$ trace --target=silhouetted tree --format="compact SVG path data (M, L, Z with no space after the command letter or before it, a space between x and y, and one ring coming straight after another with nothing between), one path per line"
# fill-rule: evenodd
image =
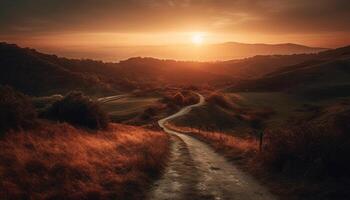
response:
M108 117L106 113L100 108L99 104L83 94L83 93L74 91L66 95L63 99L56 102L48 109L45 115L50 119L54 119L55 120L68 122L72 124L77 125L84 126L93 129L105 129L108 125Z

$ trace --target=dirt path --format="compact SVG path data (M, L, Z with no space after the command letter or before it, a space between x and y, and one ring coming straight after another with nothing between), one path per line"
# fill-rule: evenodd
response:
M170 130L165 125L167 121L187 113L194 107L200 106L205 103L202 95L198 94L200 97L200 102L194 105L186 107L175 114L159 121L159 125L168 133L172 135L172 154L168 165L162 178L156 182L149 194L149 199L162 200L195 200L204 199L227 200L231 199L242 200L271 200L276 199L265 188L260 185L251 177L238 169L230 163L223 157L215 152L206 144L196 139L184 134Z

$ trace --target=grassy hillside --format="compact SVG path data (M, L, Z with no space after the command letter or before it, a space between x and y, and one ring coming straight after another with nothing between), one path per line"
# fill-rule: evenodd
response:
M120 122L126 121L136 117L141 114L148 108L153 105L155 105L160 98L154 97L126 97L128 98L123 98L118 100L112 101L105 103L102 104L102 108L107 112L108 112L110 117L113 121Z
M280 69L285 66L297 64L308 60L313 58L316 54L296 54L292 55L259 55L239 60L232 60L221 62L214 63L207 66L209 71L216 71L216 73L224 74L228 74L232 75L236 79L240 79L255 78L260 77L267 74Z
M256 79L242 81L231 87L229 90L234 91L287 91L311 98L327 98L349 96L350 76L350 46L338 49L324 52L318 54L311 60L294 65L285 67L268 74L263 77Z
M350 152L349 145L349 117L350 110L349 97L312 100L289 94L278 92L242 92L221 94L225 100L213 100L207 95L207 105L195 109L187 115L174 120L171 124L171 129L180 130L209 144L217 151L223 154L236 165L256 176L262 183L270 188L272 192L284 199L307 199L311 200L318 199L348 199L350 195L348 189L350 185L348 169L350 162L346 155ZM258 132L264 133L262 151L259 150ZM257 118L261 121L262 127L253 126L252 119Z
M158 127L157 122L158 120L176 112L184 106L194 104L199 100L197 95L190 90L178 88L174 88L170 89L159 89L148 91L142 91L131 94L123 98L106 102L99 102L103 110L108 113L112 121L122 123L136 125L144 125Z
M11 45L4 43L0 43L0 66L1 70L0 77L0 84L13 86L15 88L27 94L36 95L40 95L60 93L65 93L71 90L83 90L91 93L102 92L110 92L114 90L113 85L101 80L96 74L82 73L71 70L57 62L57 57L39 53L31 49L24 49L20 48L15 45Z
M257 121L263 121L268 119L275 114L274 110L272 108L263 106L247 106L240 100L236 98L232 98L230 94L227 94L214 92L215 93L206 94L206 104L203 106L194 109L188 114L175 119L171 123L177 126L186 127L202 130L211 131L219 131L228 133L243 137L247 136L252 133L253 127L252 129L253 124Z
M161 60L150 58L134 58L118 63L104 63L100 61L68 59L41 53L29 48L21 48L15 45L4 43L0 43L0 67L1 71L0 78L0 84L5 85L9 85L17 89L26 94L39 96L44 95L50 95L58 93L64 94L72 90L81 90L88 94L108 94L129 91L139 88L159 87L160 84L164 86L170 84L202 84L215 79L223 79L227 75L218 75L204 71L192 66L193 62L180 62L165 60Z
M157 129L152 130L134 126L110 123L106 114L97 102L79 92L72 92L65 96L56 95L31 99L9 87L0 86L0 199L142 199L145 191L151 183L152 179L159 175L165 164L168 156L169 139L167 135ZM136 104L129 99L128 103L132 106Z
M51 124L45 123L41 127L28 131L9 132L6 136L0 139L0 195L1 199L141 199L151 180L159 173L166 161L168 149L168 136L163 133L119 124L112 124L108 131L89 132L81 129L77 129L65 124Z

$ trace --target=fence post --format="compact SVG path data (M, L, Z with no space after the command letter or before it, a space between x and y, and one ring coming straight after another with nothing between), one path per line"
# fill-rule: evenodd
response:
M259 131L259 151L262 152L263 139L264 131L265 130L261 129Z

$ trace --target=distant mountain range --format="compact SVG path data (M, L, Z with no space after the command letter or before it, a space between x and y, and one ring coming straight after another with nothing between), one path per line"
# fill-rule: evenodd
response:
M251 57L257 55L288 55L295 54L312 53L316 53L321 51L328 50L326 48L310 47L302 45L294 44L290 43L280 44L265 44L259 43L255 44L251 44L232 42L227 43L219 44L209 46L211 50L210 52L215 54L223 60L231 59L236 58ZM213 54L210 58L214 59L215 57Z
M311 47L295 44L288 43L282 44L251 44L232 42L225 43L196 45L194 44L187 44L148 46L123 46L121 47L117 46L99 47L89 48L77 47L57 50L51 49L50 52L57 52L60 56L79 58L90 58L107 61L111 61L124 60L133 57L141 56L162 59L167 59L187 61L221 61L251 57L257 55L284 55L308 53L315 53L326 50L325 48Z
M129 49L131 56L140 55L149 57L162 58L168 58L178 60L206 61L221 61L228 60L245 58L250 57L257 55L286 55L308 53L315 53L326 50L328 50L324 48L310 47L306 46L288 43L284 44L251 44L232 42L217 44L189 45L179 45L157 46L152 46L134 47Z

